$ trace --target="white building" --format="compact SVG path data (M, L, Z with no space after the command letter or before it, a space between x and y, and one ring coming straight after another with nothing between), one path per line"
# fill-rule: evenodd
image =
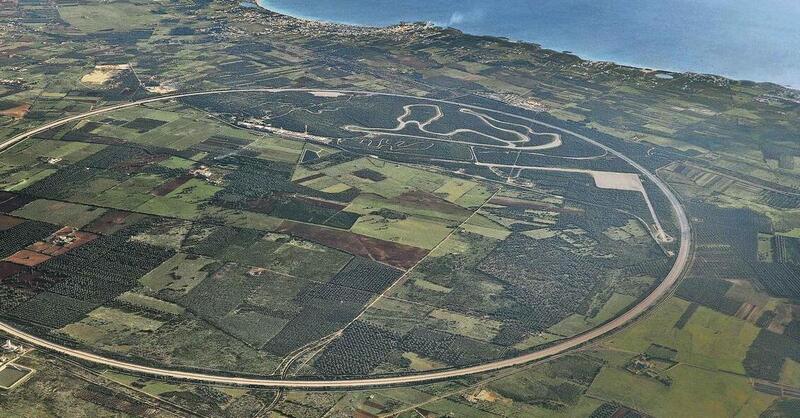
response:
M15 345L10 341L12 340L7 340L4 345L3 343L2 349L7 352L14 352L19 351L21 347Z

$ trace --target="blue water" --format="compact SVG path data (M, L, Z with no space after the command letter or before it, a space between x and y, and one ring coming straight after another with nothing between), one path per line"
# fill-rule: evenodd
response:
M311 19L361 25L382 26L405 21L427 21L443 26L450 26L472 34L503 36L511 39L534 42L551 49L571 51L587 59L612 61L629 65L675 71L689 71L722 75L737 79L774 82L800 88L800 0L469 0L258 0L262 6L278 12Z

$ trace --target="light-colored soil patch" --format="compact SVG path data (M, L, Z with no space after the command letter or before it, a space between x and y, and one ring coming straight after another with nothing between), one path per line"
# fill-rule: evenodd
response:
M499 401L503 401L503 403L511 403L512 401L506 398L495 392L485 389L481 389L475 393L463 395L465 399L472 403L476 403L480 401L485 402L493 403Z
M416 371L423 371L441 368L446 366L446 365L431 359L424 357L412 352L407 352L402 354L402 358L403 357L410 361L409 368Z
M124 71L130 69L129 64L121 64L119 65L97 65L93 71L83 76L80 81L85 84L102 85L106 83Z
M21 250L6 258L5 260L10 262L16 264L32 267L37 265L51 258L50 256L27 250Z
M485 341L490 341L496 336L500 329L502 324L497 321L469 316L454 312L441 309L435 309L429 315L437 320L435 327L450 332Z
M145 295L128 291L116 298L117 300L131 304L135 306L147 308L176 315L182 314L185 310L184 308L175 304Z
M451 288L445 287L429 281L423 279L417 278L412 283L416 286L424 289L442 293L449 293L453 290Z
M338 183L331 186L325 188L320 191L322 191L326 193L339 193L351 189L351 187L345 184L341 183Z
M339 97L344 95L343 93L330 91L313 91L309 93L316 97L327 97L325 98Z
M638 174L630 173L607 172L601 171L589 171L595 182L596 187L604 189L609 189L635 191L643 192L643 187L640 178Z
M751 317L760 315L762 310L757 306L750 303L743 303L737 311L734 316L737 318L744 320L749 320Z
M176 91L178 90L174 87L169 86L165 85L158 85L160 86L146 87L146 91L153 93L160 94L164 94L171 93Z
M545 228L537 229L522 232L522 234L534 239L546 239L551 238L557 235L556 231Z
M86 232L79 231L75 228L69 227L65 227L43 240L30 245L25 249L49 256L56 256L64 254L72 250L96 239L98 235Z
M22 104L0 111L0 115L6 116L10 117L14 119L21 119L27 114L31 107L31 105L26 103L27 104Z

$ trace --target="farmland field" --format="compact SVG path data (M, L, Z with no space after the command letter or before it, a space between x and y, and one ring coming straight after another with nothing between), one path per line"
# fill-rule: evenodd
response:
M334 334L342 335L316 354L301 373L326 376L388 374L430 367L466 366L514 356L560 338L567 338L615 317L648 292L648 287L631 288L618 284L618 273L648 263L665 267L641 272L651 285L664 277L676 242L661 235L658 228L674 231L672 213L646 210L650 192L637 188L584 184L593 194L616 193L619 199L590 202L570 195L573 174L595 169L633 171L624 161L578 146L580 139L549 131L534 121L480 107L368 93L322 95L299 91L185 97L186 108L156 103L93 116L60 133L70 148L73 159L56 165L51 174L12 194L29 201L7 214L17 219L100 232L102 237L40 258L41 243L21 248L6 261L29 268L28 292L7 314L10 321L34 324L46 335L57 336L98 352L141 356L143 361L201 367L185 350L171 353L144 347L174 344L171 333L201 325L240 345L244 356L280 359ZM562 181L515 180L526 169L564 170ZM399 329L383 298L428 307L403 312L406 324ZM458 159L458 154L440 155L437 146L465 146L485 160ZM51 300L63 300L48 317L32 320L26 315ZM218 134L205 140L187 140L199 132L179 124L187 119ZM508 153L526 156L538 166L519 165L517 173L507 172ZM300 158L304 142L314 147L317 158ZM23 273L13 275L1 285L16 289ZM234 127L217 125L218 118L245 121ZM43 139L33 138L24 144L29 155ZM39 234L16 245L56 239ZM116 269L111 278L101 276L101 265ZM246 361L229 371L250 372ZM487 168L494 178L470 174ZM556 158L535 157L556 148ZM413 156L414 166L394 153ZM545 331L556 337L536 340ZM247 103L259 102L257 111Z
M31 373L31 370L27 369L20 368L13 365L5 366L0 370L0 388L4 389L12 387L15 385Z

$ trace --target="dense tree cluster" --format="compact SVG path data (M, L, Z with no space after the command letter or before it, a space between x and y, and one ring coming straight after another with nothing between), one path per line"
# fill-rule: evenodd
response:
M419 327L405 335L401 341L402 350L418 353L426 357L437 360L452 366L463 366L477 363L491 359L500 358L515 351L512 349L500 347L464 336L436 330Z
M331 279L331 283L355 289L376 293L380 293L399 278L403 273L402 271L386 265L368 259L363 257L355 257L338 273Z
M517 302L513 306L504 307L496 314L505 319L518 319L532 330L544 329L558 322L570 314L579 310L596 285L602 278L599 265L590 258L578 256L561 248L557 242L557 238L536 240L520 234L512 234L495 249L478 267L482 271L504 282L506 286L504 290L506 295Z
M0 258L5 258L33 243L42 240L60 228L61 227L40 221L25 221L5 230L0 231Z
M391 332L358 320L345 329L342 336L330 344L313 364L324 376L368 375L375 367L381 364L398 344L398 336Z
M762 329L749 348L743 361L743 365L748 375L759 378L774 381L780 380L782 370L786 359L790 359L796 362L800 361L800 341L791 337L784 335L775 333L766 329Z
M300 313L294 317L282 328L280 332L265 344L263 349L280 356L284 356L302 347L307 344L340 330L360 313L361 307L350 304L331 304L321 305L304 306Z

